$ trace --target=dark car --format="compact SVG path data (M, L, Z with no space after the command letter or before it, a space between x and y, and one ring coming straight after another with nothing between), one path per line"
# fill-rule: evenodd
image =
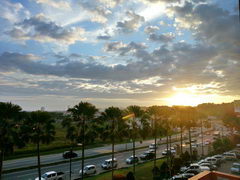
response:
M65 151L63 154L63 158L67 159L70 158L74 158L78 156L77 153L76 153L72 151Z
M154 159L155 155L155 153L151 152L146 152L144 153L140 156L141 161L142 160L149 160Z

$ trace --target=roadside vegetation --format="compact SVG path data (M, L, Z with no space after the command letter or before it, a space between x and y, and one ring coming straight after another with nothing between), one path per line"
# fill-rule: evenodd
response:
M1 178L3 160L15 157L21 157L31 155L38 157L38 172L40 177L41 171L40 156L44 154L61 152L70 148L82 150L82 163L84 166L84 150L91 147L98 146L102 144L112 144L112 157L114 157L114 145L117 143L132 142L134 148L136 140L141 141L150 138L156 139L165 136L167 137L167 149L171 148L172 136L177 131L181 133L181 147L182 145L183 131L187 129L190 146L190 161L193 161L194 155L191 146L191 140L192 136L191 129L204 126L208 127L212 125L207 120L207 116L217 114L222 118L225 125L231 128L239 130L239 123L240 119L236 117L231 113L220 113L225 107L229 110L230 105L223 104L222 106L216 106L212 104L203 104L196 107L182 106L176 106L172 107L164 106L154 106L146 108L142 108L139 106L130 106L125 109L120 109L117 107L110 107L101 113L93 104L86 102L81 102L73 107L68 109L65 113L53 113L44 111L26 112L22 111L20 106L10 103L0 102L0 180ZM173 165L171 160L167 159L167 163L171 169ZM156 167L156 159L153 166ZM135 151L133 147L133 156ZM209 109L211 106L212 110Z

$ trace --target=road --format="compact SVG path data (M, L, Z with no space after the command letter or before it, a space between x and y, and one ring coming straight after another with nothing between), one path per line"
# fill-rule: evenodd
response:
M3 180L17 180L15 179L22 180L33 180L37 175L37 169L31 169L27 170L16 172L5 174L3 176ZM85 165L95 164L97 167L97 173L99 173L103 171L105 171L101 169L101 163L103 163L105 159L110 159L112 155L108 155L104 156L88 159L85 160ZM69 170L69 163L64 163L62 164L45 167L42 168L42 173L53 170L56 171L62 171L66 173L68 178ZM127 151L129 152L123 152L115 154L118 161L118 168L129 166L132 166L125 163L126 158L130 157L132 155L132 151ZM72 163L72 169L75 175L76 176L77 176L81 166L81 161L77 161ZM157 150L157 156L158 158L162 156L161 153L165 148L166 150L166 145L164 144L165 145L160 145L158 149ZM149 141L144 141L141 145L139 142L138 146L146 146L153 142L153 140L147 140ZM147 147L146 149L142 149L136 150L136 155L140 155L141 154L147 150ZM112 148L106 147L101 147L104 149L98 148L102 150L110 152ZM126 148L124 143L124 145L116 145L120 148L126 149L124 148ZM204 140L212 138L209 136L204 136ZM200 137L198 137L198 138L198 143L202 142ZM88 149L86 153L87 154L89 154ZM131 148L130 143L128 148ZM172 143L172 145L176 144L177 143ZM93 151L91 148L90 152ZM204 151L207 152L207 150Z
M26 157L28 158L24 158L11 160L4 161L3 166L3 170L7 170L19 168L28 167L37 165L37 157ZM107 145L105 146L99 147L85 150L85 157L88 157L111 152L111 145ZM55 162L59 162L64 160L62 156L62 152L57 154L45 155L41 156L41 164L47 164ZM132 143L128 143L124 144L119 144L115 145L115 151L124 151L122 150L132 149ZM153 143L153 140L146 140L141 143L139 142L140 141L136 142L136 148L147 146L152 143ZM78 157L81 157L81 150L75 152L78 154ZM163 137L162 142L166 141L166 138L164 138ZM174 135L173 138L176 138L176 135Z

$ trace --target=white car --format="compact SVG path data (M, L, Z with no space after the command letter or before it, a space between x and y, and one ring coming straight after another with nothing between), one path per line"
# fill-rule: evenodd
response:
M101 167L104 169L111 169L112 168L112 164L113 162L113 167L116 168L118 164L117 165L117 161L115 157L112 163L112 159L105 160L104 163L101 164Z
M226 160L237 160L237 155L234 153L226 152L222 155L224 156Z
M84 167L83 171L83 175L89 175L96 174L97 170L96 172L96 166L94 165L88 165ZM82 170L79 171L80 177L82 174Z
M231 168L231 172L236 174L240 174L240 163L233 163L233 164Z
M204 160L207 162L211 163L213 165L220 165L218 160L216 158L212 157L208 157Z
M42 175L40 180L63 180L65 178L65 174L62 172L48 171L50 172L47 172ZM35 180L39 180L39 177L38 177L36 178L35 179Z
M157 143L155 146L155 143L151 143L153 144L149 145L149 149L157 149L158 148Z
M188 169L192 169L197 171L199 172L206 171L204 170L210 171L210 168L206 166L202 166L196 163L193 163L192 165L191 163Z

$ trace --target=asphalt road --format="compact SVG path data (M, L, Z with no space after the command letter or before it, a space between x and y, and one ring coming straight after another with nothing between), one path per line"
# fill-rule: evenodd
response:
M5 174L3 176L3 180L34 180L37 175L37 169L30 169L28 170L27 170L16 172ZM67 177L66 179L68 179L69 175L69 163L66 163L57 165L45 167L44 166L41 170L42 174L45 172L53 170L54 171L62 171L66 173ZM88 165L93 164L97 166L97 174L103 171L105 171L101 169L101 163L103 163L105 159L110 159L112 155L105 155L107 156L96 157L98 158L86 159L85 161L85 165ZM114 156L117 158L118 164L118 168L129 166L132 166L125 163L126 158L130 157L132 155L132 151L127 151L129 152L124 152L118 153ZM74 172L75 176L77 176L81 166L81 161L77 161L72 163L72 171ZM158 147L157 152L157 157L162 157L161 153L165 148L166 150L166 146L165 144ZM141 145L140 142L137 147L141 146L139 145L145 146L150 144L153 143L153 139L148 141L144 141ZM139 155L149 149L147 147L146 149L142 149L136 150L136 155ZM112 148L106 147L101 147L100 150L109 151L110 153L111 149ZM122 145L116 145L120 148L126 149L125 144ZM86 151L86 154L92 154L90 153L94 150L90 149ZM204 140L212 138L209 136L204 136ZM198 137L198 138L198 143L202 142L200 137ZM51 157L55 157L59 158L58 155L54 155ZM129 150L131 147L129 143L129 145ZM172 143L172 145L173 145L177 143Z
M37 157L26 157L28 158L24 158L11 160L4 161L3 166L3 170L7 170L25 167L28 167L37 165ZM85 150L85 157L93 156L97 155L111 152L111 145L107 145L105 146L99 147ZM58 154L45 155L41 156L41 164L46 164L50 163L63 161L65 159L62 157L62 153L58 153ZM125 144L119 144L115 145L115 151L121 151L132 148L132 143L127 143ZM140 141L136 142L136 148L141 147L147 146L152 143L153 143L153 140L146 140L141 143L139 142ZM80 151L76 151L76 152L78 155L78 157L81 157L81 149ZM163 137L162 142L163 142L167 139ZM176 138L176 135L174 135L173 138Z

